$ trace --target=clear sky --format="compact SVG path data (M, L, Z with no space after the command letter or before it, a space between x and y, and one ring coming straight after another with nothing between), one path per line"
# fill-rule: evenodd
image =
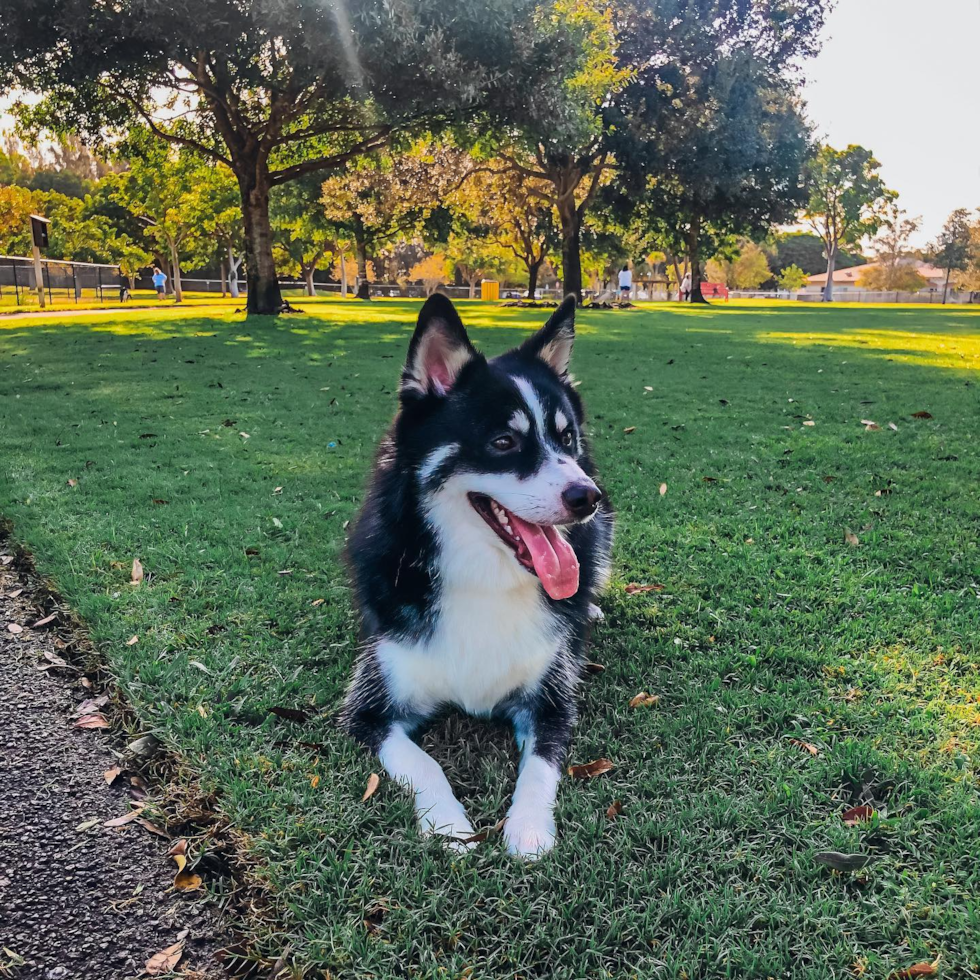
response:
M920 233L913 245L921 246L937 234L950 211L958 207L980 208L980 0L839 0L825 27L823 48L817 58L805 66L808 113L820 137L838 148L857 142L873 151L882 164L881 173L887 185L899 193L898 204L912 216L923 218Z

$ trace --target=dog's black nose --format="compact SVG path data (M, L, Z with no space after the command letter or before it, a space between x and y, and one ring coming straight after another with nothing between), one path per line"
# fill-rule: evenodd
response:
M573 517L581 519L589 516L594 513L602 496L601 491L592 483L577 483L567 486L562 493L562 500L567 509Z

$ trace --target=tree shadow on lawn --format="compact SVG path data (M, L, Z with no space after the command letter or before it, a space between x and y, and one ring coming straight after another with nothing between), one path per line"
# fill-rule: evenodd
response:
M462 975L570 978L608 975L841 977L861 958L880 976L937 954L964 976L975 975L977 798L977 606L976 395L960 372L882 359L886 346L835 351L759 338L749 324L730 333L690 332L670 312L624 319L590 314L575 354L597 457L619 514L615 579L590 654L608 669L585 682L572 763L608 756L617 768L599 779L561 785L558 849L538 866L507 860L498 836L461 859L416 836L408 796L386 781L368 803L359 802L372 762L330 722L354 654L353 619L339 554L378 437L395 409L394 390L411 323L404 317L355 325L294 319L256 327L218 320L153 325L172 336L99 333L76 321L62 330L0 331L1 416L6 465L0 497L19 534L91 628L144 720L202 773L257 856L289 934L264 937L273 959L285 944L340 976ZM503 728L450 716L425 736L476 820L488 826L504 815L516 773L512 736ZM818 850L863 851L878 859L859 875L838 876L812 861ZM525 315L473 333L495 353L539 321ZM839 813L854 803L871 803L881 816L865 827L845 827ZM267 714L276 705L316 712L299 727ZM126 586L133 555L149 569L145 588ZM661 697L655 707L630 709L627 702L641 688ZM628 581L663 584L663 592L625 594ZM784 332L813 330L809 309ZM621 818L605 817L616 799L624 805Z

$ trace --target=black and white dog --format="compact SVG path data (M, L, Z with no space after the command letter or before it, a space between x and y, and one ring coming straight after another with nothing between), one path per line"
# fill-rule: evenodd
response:
M421 829L464 841L475 832L440 766L412 740L412 733L443 707L454 706L470 714L510 720L523 755L504 834L509 851L532 858L552 848L555 838L554 808L559 777L576 713L575 701L593 600L608 578L613 518L606 496L596 483L583 432L583 406L567 375L574 336L575 298L568 297L540 331L517 348L489 361L472 347L456 309L446 297L436 293L423 305L400 383L400 410L381 444L365 505L350 539L349 552L365 641L341 714L342 727L376 753L390 776L412 790Z

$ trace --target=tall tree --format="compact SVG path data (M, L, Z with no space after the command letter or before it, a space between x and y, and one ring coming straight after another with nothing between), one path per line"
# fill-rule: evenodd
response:
M711 0L639 0L626 10L620 30L619 57L635 68L626 88L604 111L611 131L607 142L616 159L617 179L605 196L625 225L647 225L650 247L687 257L692 277L692 300L700 300L701 259L733 235L760 238L775 224L794 219L802 200L802 169L810 138L797 96L799 63L815 51L828 0L741 0L737 4Z
M204 232L199 216L198 198L200 187L208 178L208 164L192 149L185 147L177 148L155 139L146 129L135 129L127 139L127 155L130 165L129 170L103 178L111 185L114 199L133 215L143 227L146 238L156 244L168 258L176 302L182 302L181 257L192 248L199 253L200 238Z
M353 241L359 279L366 279L368 258L390 242L404 236L412 236L446 197L462 183L472 164L464 152L452 146L420 141L414 144L394 147L388 152L379 152L361 157L342 172L327 178L322 185L322 207L326 216Z
M491 160L483 166L479 166L451 198L451 208L494 243L512 254L527 271L527 298L534 298L541 269L550 255L562 245L554 208L548 201L547 186L539 179L531 178L502 161Z
M908 217L905 211L892 204L882 212L879 233L872 245L876 263L864 272L857 285L872 290L893 290L913 292L923 288L927 282L916 269L915 256L910 244L911 237L919 228L919 219Z
M336 169L414 126L434 127L489 103L496 94L520 86L520 49L532 0L493 0L478 4L431 0L392 4L384 0L327 3L317 0L121 0L36 0L29 4L0 4L0 81L47 93L44 102L22 114L35 124L105 140L107 128L126 129L138 118L161 139L193 148L230 168L238 183L244 220L249 313L275 313L283 308L273 257L269 205L271 189L303 176ZM163 123L177 103L189 124L179 131Z
M957 209L951 213L937 239L928 246L926 251L928 259L946 272L943 293L943 305L947 303L948 289L951 275L954 271L961 272L966 270L970 259L972 240L969 212L965 209Z
M823 241L827 264L827 278L823 300L830 302L833 296L833 277L840 249L850 246L857 246L864 238L873 236L882 225L888 205L898 196L886 187L879 173L880 164L869 150L851 143L845 150L838 150L828 145L819 147L807 164L808 199L804 211L804 217Z
M512 144L496 151L518 174L538 183L537 195L557 212L561 235L561 264L564 292L582 297L581 247L584 221L613 165L607 109L629 80L632 68L619 59L616 13L604 0L552 0L540 6L528 42L539 68L532 92L513 90L514 101L507 106L505 122L516 121Z
M310 175L276 190L272 203L272 220L275 254L278 268L285 273L300 276L308 296L316 296L314 275L332 248L337 232L326 217L319 201L321 190L317 175Z

